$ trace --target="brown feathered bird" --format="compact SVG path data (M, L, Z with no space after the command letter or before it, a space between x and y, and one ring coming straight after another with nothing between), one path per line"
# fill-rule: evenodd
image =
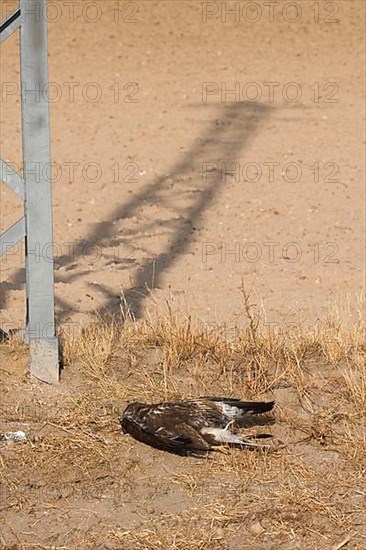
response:
M129 404L124 411L120 421L123 431L138 440L156 448L182 455L199 455L214 450L222 449L223 445L238 446L242 448L264 447L259 443L253 442L251 438L269 437L265 434L245 437L232 431L230 426L241 425L249 416L272 411L275 402L249 402L231 398L219 397L203 397L193 400L170 402L163 402L155 404L146 404L137 402Z

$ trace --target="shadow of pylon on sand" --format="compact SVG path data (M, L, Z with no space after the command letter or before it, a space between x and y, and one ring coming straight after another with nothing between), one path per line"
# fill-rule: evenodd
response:
M152 221L142 221L135 230L128 230L128 240L133 241L134 235L145 233L159 238L160 251L152 258L150 254L141 261L132 278L132 284L125 292L124 296L133 317L137 319L142 316L142 304L149 292L161 286L163 276L187 250L194 235L195 226L220 191L226 185L226 175L222 169L223 163L230 173L245 148L256 135L263 124L269 117L272 108L266 104L246 102L215 104L216 113L202 133L193 143L191 148L184 154L181 160L171 167L168 174L159 177L136 193L125 203L116 207L108 219L99 224L75 246L72 260L66 255L55 257L55 265L63 265L69 273L61 278L63 283L72 284L86 276L89 270L75 271L70 266L82 258L83 246L88 245L89 252L98 247L102 252L122 239L116 232L116 220L126 220L137 215L142 205L152 205L169 210L172 214L168 220L163 221L158 217ZM120 312L120 301L116 297L115 291L102 284L98 288L105 300L96 312L101 316L116 315ZM57 318L58 324L75 311L73 304L69 304L62 296L56 296ZM23 276L24 270L20 268L11 279L17 282L16 289L24 286ZM127 256L120 263L119 268L130 270L135 267L134 260ZM167 242L160 238L162 228L168 237ZM2 308L6 308L5 290L2 294ZM56 270L54 281L58 282L58 275ZM201 105L205 110L210 107Z
M174 209L174 202L181 203L185 194L188 202L184 209L177 208L178 220L174 220L169 245L162 249L154 260L144 260L133 281L133 285L124 293L126 301L136 319L142 316L141 308L144 299L151 290L160 287L163 275L189 247L190 237L194 235L194 226L199 222L202 215L208 209L219 192L225 185L225 175L221 168L223 162L228 170L232 172L234 163L238 162L239 155L257 133L260 126L269 116L270 108L266 105L240 102L227 105L220 105L219 116L210 123L203 136L196 141L192 150L187 153L182 161L173 167L169 174L169 180L178 181L173 187L164 187L167 177L160 177L144 192L134 198L130 203L115 211L115 217L129 216L142 200L158 204L162 202L169 205ZM190 197L188 192L192 186L192 181L184 176L193 175L194 179L199 182L199 190ZM113 300L108 300L104 310L113 310ZM161 229L156 221L156 230Z

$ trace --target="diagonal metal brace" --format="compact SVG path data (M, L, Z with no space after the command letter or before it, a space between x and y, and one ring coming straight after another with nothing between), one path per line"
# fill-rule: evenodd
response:
M10 249L14 247L20 240L24 238L26 234L25 221L25 217L23 217L0 235L0 257L7 253Z
M4 41L15 31L20 27L21 21L21 11L22 10L18 9L9 16L0 26L0 44Z
M0 180L8 187L17 194L24 200L25 194L25 183L22 177L9 165L4 161L0 159Z

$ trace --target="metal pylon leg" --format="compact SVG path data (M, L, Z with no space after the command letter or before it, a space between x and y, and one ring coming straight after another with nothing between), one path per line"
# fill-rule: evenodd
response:
M59 379L58 341L55 330L54 307L54 291L51 182L50 173L50 138L48 98L46 94L48 79L46 0L20 0L21 19L20 32L21 83L22 130L23 142L23 177L25 184L25 201L26 277L27 309L26 336L30 346L30 371L33 376L48 383L57 383Z
M52 237L52 214L50 168L50 140L48 98L46 93L48 80L47 53L46 0L20 0L20 6L4 21L0 25L0 44L20 28L21 92L23 151L23 177L13 170L11 166L0 159L0 179L24 201L24 216L0 235L0 256L4 255L22 239L26 239L26 322L25 339L30 343L30 371L33 376L48 383L58 383L59 377L58 342L55 330ZM6 340L9 335L0 328L0 340Z

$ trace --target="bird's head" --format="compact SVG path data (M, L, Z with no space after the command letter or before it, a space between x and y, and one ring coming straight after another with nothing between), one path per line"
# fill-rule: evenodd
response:
M121 426L124 433L128 433L128 426L136 422L140 415L145 413L146 409L146 405L139 402L132 402L127 405L122 414L120 421Z
M139 414L142 409L146 409L146 404L145 404L138 402L131 402L133 403L128 403L122 415L122 418L132 418Z

